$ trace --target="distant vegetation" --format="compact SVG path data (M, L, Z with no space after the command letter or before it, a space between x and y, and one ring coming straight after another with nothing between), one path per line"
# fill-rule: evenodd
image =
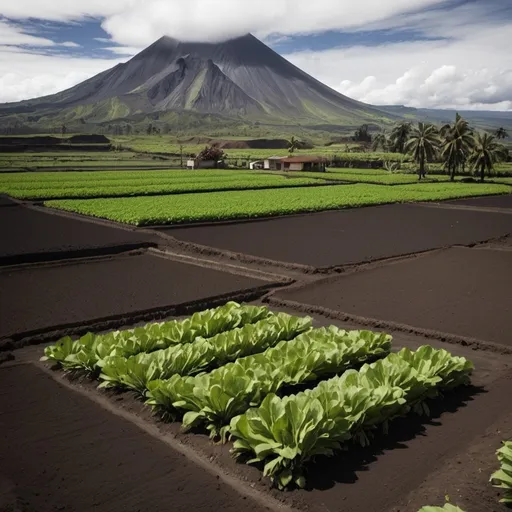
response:
M479 132L473 129L463 117L457 114L454 123L438 127L432 124L420 122L415 126L409 122L401 122L394 127L389 134L379 133L365 141L373 144L371 148L375 151L381 148L385 151L409 155L417 166L418 175L420 180L426 177L426 170L429 163L440 162L452 181L458 173L465 172L468 166L474 174L478 174L480 181L484 181L486 173L489 177L495 169L496 164L508 160L508 149L496 141L508 138L508 133L504 128L500 128L493 134ZM368 125L363 125L354 133L354 140L361 140L368 137ZM388 165L388 170L393 171L398 170L396 166Z

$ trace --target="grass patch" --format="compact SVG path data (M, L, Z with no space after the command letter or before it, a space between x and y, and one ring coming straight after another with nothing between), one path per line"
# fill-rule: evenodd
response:
M136 225L178 224L185 222L275 216L303 212L307 212L392 203L419 201L431 201L507 193L511 190L505 185L481 184L442 183L438 184L404 185L400 187L387 187L378 185L358 184L347 186L338 186L307 188L279 189L260 191L215 192L203 194L199 197L187 194L178 196L163 196L148 198L141 197L117 199L47 201L44 205L52 207Z

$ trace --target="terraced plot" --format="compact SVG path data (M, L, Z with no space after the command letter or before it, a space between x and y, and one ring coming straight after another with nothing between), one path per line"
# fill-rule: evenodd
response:
M113 257L97 260L80 260L46 266L36 265L30 268L12 269L7 268L0 271L0 284L2 291L0 302L0 344L10 340L37 339L54 331L86 332L94 324L96 329L125 324L129 321L136 322L148 317L163 317L176 312L188 305L198 307L202 302L237 297L251 296L256 290L268 288L269 282L172 261L160 257L142 254L138 255Z
M512 313L512 276L510 269L512 262L512 252L501 250L453 248L448 250L335 278L276 293L279 298L311 305L368 319L415 327L446 334L440 336L456 335L502 345L509 349L512 345L508 324L508 319Z
M459 244L467 245L503 236L512 232L512 217L508 215L439 208L428 208L417 205L388 205L378 207L336 212L330 212L253 222L177 228L162 228L161 231L185 242L265 259L303 265L318 268L354 264ZM488 199L506 202L509 196Z
M203 221L225 220L277 216L299 213L393 203L425 201L436 201L466 197L509 193L510 189L505 185L480 185L453 183L436 184L428 183L393 187L363 184L306 188L299 187L261 191L215 192L202 195L199 202L196 196L186 194L180 197L162 196L155 198L136 197L132 198L107 199L46 201L45 205L51 207L140 226L149 225L174 224Z

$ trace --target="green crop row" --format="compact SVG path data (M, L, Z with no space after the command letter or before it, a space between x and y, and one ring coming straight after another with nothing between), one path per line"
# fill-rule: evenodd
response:
M274 393L286 386L294 386L344 371L351 367L388 354L391 348L391 337L385 334L362 331L347 332L333 326L329 329L321 328L306 332L292 341L282 342L260 354L240 359L208 374L192 377L182 377L175 375L168 380L157 380L148 383L148 403L161 415L173 417L177 411L184 411L183 426L189 428L201 425L206 425L212 437L220 436L224 442L229 429L230 420L248 409L257 405L270 393Z
M306 188L301 187L274 189L259 191L215 192L202 194L199 201L197 196L191 195L105 199L46 201L46 206L140 226L145 225L170 224L198 221L275 216L303 212L307 212L392 203L420 201L435 201L467 197L510 193L510 188L506 185L490 184L466 184L449 182L406 185L398 187L387 187L378 185L360 184Z
M404 349L370 365L364 365L359 371L349 370L341 376L320 383L316 388L294 395L281 398L273 394L267 395L259 408L250 409L244 414L233 419L230 426L231 435L235 439L233 451L236 457L248 455L252 457L247 463L264 462L264 475L269 477L281 490L293 483L303 488L305 484L305 465L312 459L320 455L329 456L342 449L343 445L351 440L365 445L369 443L369 435L379 427L387 428L390 421L413 410L419 413L429 413L425 400L436 396L444 390L469 383L469 377L473 368L472 363L463 358L451 356L448 352L425 346L414 352Z
M503 441L503 447L497 451L498 459L501 465L500 469L492 474L490 481L496 488L505 489L504 497L499 501L508 504L512 504L512 441Z
M191 343L198 338L211 338L222 332L229 331L235 328L254 323L273 316L268 308L246 305L242 306L234 302L230 302L220 307L196 313L187 319L160 323L151 323L135 329L116 331L102 335L88 334L75 341L68 337L61 339L57 343L46 348L42 360L54 362L66 371L75 370L83 370L93 373L98 371L98 362L109 356L131 357L140 353L148 353L177 345Z
M448 503L443 506L444 507L430 506L426 506L421 508L418 512L464 512L463 510L456 506L455 506Z
M56 186L86 185L97 183L110 182L119 184L136 182L153 183L188 180L203 179L213 180L221 178L231 179L251 176L258 177L263 173L252 171L220 170L137 170L115 171L78 171L60 172L56 171L31 173L13 173L0 175L0 186L25 185L34 187L49 184Z
M283 340L287 341L306 331L311 330L311 319L294 317L282 312L255 323L221 333L208 339L198 338L192 343L172 346L166 349L150 353L143 353L127 358L116 356L105 357L99 364L101 368L100 380L104 381L99 387L129 389L145 394L149 380L170 378L174 375L193 375L205 370L218 367L242 357L261 352Z
M175 180L169 173L166 180L162 179L134 180L130 183L118 180L94 182L92 180L85 183L67 184L51 182L45 182L38 186L37 182L30 184L24 184L0 185L0 191L18 199L28 199L33 200L44 199L75 198L103 198L158 195L231 190L278 188L298 187L310 185L318 185L322 183L317 180L306 178L289 179L279 176L253 175L249 174L237 177L215 178L210 177L202 179L190 177Z

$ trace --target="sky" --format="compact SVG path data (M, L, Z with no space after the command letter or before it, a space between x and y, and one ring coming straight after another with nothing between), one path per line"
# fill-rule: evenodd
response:
M0 0L0 102L11 102L59 92L119 63L124 62L163 35L178 39L216 42L252 33L297 66L343 94L374 105L403 105L413 107L512 111L512 0L146 0Z

